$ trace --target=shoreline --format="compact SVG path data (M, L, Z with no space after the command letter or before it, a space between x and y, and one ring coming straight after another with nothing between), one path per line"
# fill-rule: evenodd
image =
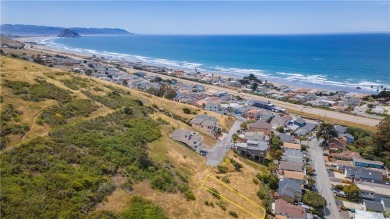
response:
M357 115L330 110L319 108L311 107L307 107L302 104L297 104L289 102L279 100L263 96L242 92L239 91L240 89L229 87L220 86L213 84L206 84L194 81L189 80L185 78L175 77L160 73L154 73L147 70L142 70L142 71L152 75L158 76L162 78L169 79L175 79L184 83L198 85L202 85L207 88L216 91L228 92L229 94L239 96L245 99L251 99L263 101L272 101L272 103L279 107L281 107L294 114L299 115L305 116L314 119L319 119L339 124L346 125L351 125L357 127L366 127L370 130L375 129L375 126L379 124L381 118L373 118ZM64 51L46 48L45 46L39 45L37 48L29 49L31 51L39 52L44 51L47 53L63 55L66 55L70 58L81 60L81 59L88 58L82 54L68 53L64 53ZM129 73L140 71L136 69L132 69ZM29 51L26 48L25 51Z
M295 81L287 81L285 79L274 76L252 73L262 81L268 80L267 81L278 87L285 86L291 89L308 89L312 92L322 91L329 92L344 91L349 93L352 95L360 98L371 94L375 94L375 90L358 89L348 86L319 84L307 82ZM75 51L75 49L65 49L57 48L43 44L34 44L32 50L45 51L49 53L56 53L61 54L78 59L93 56L91 55L101 56L111 60L118 59L122 59L133 62L138 62L127 57L138 55L123 54L112 52L98 52L100 51L92 52L87 51L83 52L81 50L89 50L87 49L80 49L81 51ZM239 76L235 73L229 72L229 69L235 69L233 68L228 68L227 70L213 71L205 70L199 67L201 74L212 74L226 79L229 78L233 78L236 80L241 79L245 76L248 76L250 73L261 70L251 69L243 69L243 71L248 71ZM43 41L58 38L55 36L35 36L37 37L29 36L31 37L17 38L16 40L26 43L31 42ZM142 64L158 67L165 67L176 70L188 70L193 71L194 66L181 67L167 64L161 64L155 63L151 62L142 62ZM310 77L310 75L305 76L301 74L299 76ZM163 60L172 61L166 59L158 59ZM332 83L342 83L336 81ZM384 85L385 88L390 86ZM129 56L124 58L121 56ZM318 75L311 75L314 77ZM95 51L94 49L89 51ZM279 73L283 75L285 73ZM65 46L67 45L59 44Z

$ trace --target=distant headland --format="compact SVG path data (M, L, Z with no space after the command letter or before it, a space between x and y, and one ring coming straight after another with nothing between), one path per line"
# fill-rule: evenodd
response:
M67 28L69 27L59 27L43 26L35 25L13 24L4 24L0 25L1 33L4 35L13 35L27 36L25 35L34 36L53 35L57 36L60 33L65 29L70 29L75 32L81 35L126 35L133 34L123 29L115 28L93 28L73 27Z

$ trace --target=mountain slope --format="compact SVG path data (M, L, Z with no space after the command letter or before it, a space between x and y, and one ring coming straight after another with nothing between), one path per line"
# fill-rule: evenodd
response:
M81 36L76 32L69 29L64 29L62 32L57 35L57 37L73 38L80 38Z
M0 26L2 34L7 35L56 35L66 28L64 27L57 27L43 26L33 25L13 24L4 24ZM120 35L133 34L123 29L115 28L90 28L74 27L69 28L70 29L82 35Z

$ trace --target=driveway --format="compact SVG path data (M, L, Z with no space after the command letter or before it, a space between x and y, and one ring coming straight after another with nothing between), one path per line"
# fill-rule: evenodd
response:
M206 158L207 158L206 165L211 166L216 166L221 162L225 155L227 150L229 150L230 145L232 141L232 135L236 133L240 128L241 123L245 121L245 119L240 117L236 117L236 121L235 122L229 131L229 132L222 141L218 141L214 146L214 147L208 150L207 149L207 153Z
M340 219L341 217L338 210L333 194L331 190L331 185L327 170L325 166L325 163L323 159L323 153L322 148L319 147L319 141L316 140L318 139L314 139L308 142L311 149L311 158L313 162L316 173L316 183L319 193L325 198L328 203L325 210L325 214L327 219Z

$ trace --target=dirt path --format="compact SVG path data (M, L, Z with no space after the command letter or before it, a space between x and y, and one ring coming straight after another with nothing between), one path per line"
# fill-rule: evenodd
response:
M36 114L33 118L31 127L29 131L22 136L21 141L23 141L33 129L35 125L36 120L38 117L47 107L43 109Z

